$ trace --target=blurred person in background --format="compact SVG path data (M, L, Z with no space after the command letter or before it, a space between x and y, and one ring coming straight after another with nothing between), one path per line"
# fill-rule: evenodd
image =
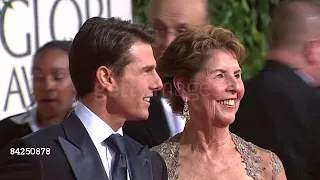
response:
M237 134L245 139L262 147L269 149L277 154L283 162L289 180L316 180L320 179L320 173L319 169L320 165L320 97L316 87L320 85L320 4L310 0L300 1L295 0L293 1L282 1L275 10L272 17L271 28L272 33L270 49L266 57L266 62L264 67L260 73L245 84L246 91L237 114L235 123L231 125L231 131Z
M164 96L168 97L171 107L175 113L185 116L187 120L186 126L182 132L169 139L160 145L151 149L162 155L165 160L168 170L169 180L219 180L223 179L234 180L286 180L285 173L281 161L274 153L250 143L229 131L229 125L234 122L236 113L245 90L241 76L241 69L239 65L244 56L244 48L238 39L230 30L209 25L189 29L178 36L170 45L158 61L157 70L164 84L171 85L164 87Z
M158 31L158 36L156 41L153 45L153 49L156 59L160 57L167 47L175 38L179 34L185 31L188 27L196 25L203 25L208 23L208 15L207 0L151 0L148 9L148 25L154 28ZM125 133L143 145L148 145L150 148L160 144L168 138L182 131L185 124L185 120L179 116L174 114L166 99L162 97L161 92L157 92L151 100L151 105L149 109L149 117L147 121L127 121L123 128Z
M70 77L69 70L69 61L68 57L69 49L71 46L71 41L52 41L47 43L38 49L33 57L32 70L32 81L34 96L34 103L28 108L27 112L9 117L0 121L0 150L10 141L17 138L20 138L28 134L39 130L40 129L62 121L72 109L75 102L75 96L76 92Z

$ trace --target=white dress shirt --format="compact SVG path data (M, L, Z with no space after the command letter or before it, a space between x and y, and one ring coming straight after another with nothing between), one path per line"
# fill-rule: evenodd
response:
M37 117L36 113L36 109L34 109L34 110L30 112L30 117L29 115L30 120L29 121L29 125L32 131L32 132L36 132L36 131L40 130L40 128L37 122L37 118L35 117Z
M40 130L40 128L37 123L37 114L36 107L33 107L28 110L27 111L27 112L17 116L12 117L11 120L15 123L21 125L26 124L26 122L29 126L32 132L36 132L36 131Z
M169 128L171 137L183 131L185 125L185 121L182 117L177 115L173 113L172 109L165 98L161 98L161 100L164 110L167 121Z
M111 148L107 146L107 144L103 142L111 135L117 133L123 136L123 132L121 127L116 133L107 123L106 123L96 115L90 110L83 104L84 103L79 102L75 109L75 113L79 118L83 124L95 146L98 152L104 167L109 179L112 180L110 176L111 176L111 164L113 157L114 159L115 154ZM130 180L130 179L128 171L127 172L127 179Z
M37 122L37 105L35 104L30 105L32 106L27 107L27 111L21 115L15 116L14 117L10 119L17 124L21 125L27 123L28 123L29 126L32 132L35 132L41 129ZM75 99L72 105L72 108L74 108L78 103L77 99L76 101Z

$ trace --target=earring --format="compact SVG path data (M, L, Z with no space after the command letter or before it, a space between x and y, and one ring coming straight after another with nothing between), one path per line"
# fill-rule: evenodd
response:
M187 98L184 103L183 113L183 117L184 117L186 123L190 118L189 109L188 105L187 101L188 102Z

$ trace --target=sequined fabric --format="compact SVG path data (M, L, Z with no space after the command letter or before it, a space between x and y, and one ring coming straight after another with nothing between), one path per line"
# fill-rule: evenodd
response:
M249 142L247 142L235 134L231 133L232 140L234 143L238 152L239 152L243 160L246 165L246 171L247 175L255 180L260 180L275 179L275 176L284 168L280 160L275 154L270 151L261 148ZM169 139L160 145L153 148L151 150L158 152L164 159L166 163L168 171L168 176L169 180L177 180L178 178L177 169L179 165L179 142L181 134L177 134L177 135ZM272 177L268 177L265 172L266 170L266 163L262 160L266 158L270 160L272 168ZM262 158L259 154L267 154L267 157Z

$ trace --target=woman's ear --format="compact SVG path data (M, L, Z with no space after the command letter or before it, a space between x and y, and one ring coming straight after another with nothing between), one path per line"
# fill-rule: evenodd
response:
M188 99L187 83L186 82L182 77L177 77L176 75L173 79L173 83L175 88L183 100Z

